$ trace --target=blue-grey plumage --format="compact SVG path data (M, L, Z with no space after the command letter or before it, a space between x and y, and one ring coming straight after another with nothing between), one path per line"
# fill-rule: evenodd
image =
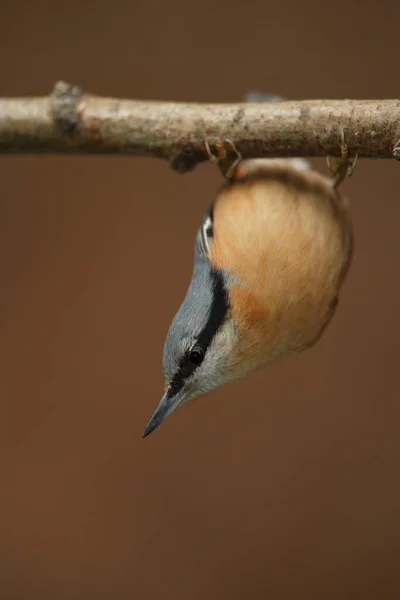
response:
M213 301L212 270L209 260L203 256L196 249L192 278L185 297L171 324L165 344L163 355L163 369L166 380L170 382L178 370L183 355L192 348L208 320Z
M207 254L212 236L212 207L204 215L196 237L194 252L194 261L192 277L185 297L171 324L164 346L163 359L163 371L166 384L163 397L145 429L144 436L152 432L178 405L214 388L220 373L224 371L224 354L220 349L228 338L229 324L226 328L229 306L227 288L228 274L222 269L214 269Z
M210 391L234 379L247 376L256 370L309 348L319 339L335 312L339 293L349 268L352 255L352 230L347 201L341 196L330 178L313 171L303 159L257 159L240 162L231 181L222 186L213 205L204 216L196 238L193 273L186 296L170 327L164 347L163 365L165 380L165 393L142 435L147 436L180 404Z

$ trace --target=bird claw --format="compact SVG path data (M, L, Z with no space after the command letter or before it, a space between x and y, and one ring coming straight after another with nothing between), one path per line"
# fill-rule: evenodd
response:
M211 151L210 144L207 139L204 140L206 151L210 161L217 165L225 178L229 180L233 178L236 167L242 160L242 156L231 139L226 138L224 139L216 139L213 144L216 154ZM232 162L231 153L227 152L226 147L226 143L230 146L236 156Z
M334 188L337 188L343 181L346 176L350 177L353 173L358 159L358 154L353 158L349 157L348 147L345 141L343 128L341 128L341 157L332 159L328 154L326 158L328 167L332 176Z

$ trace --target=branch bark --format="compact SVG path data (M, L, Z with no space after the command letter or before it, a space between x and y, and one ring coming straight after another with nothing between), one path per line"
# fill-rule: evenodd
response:
M229 139L244 158L291 156L340 156L343 137L350 155L368 158L400 158L400 100L325 100L230 104L203 104L126 100L103 98L85 93L79 88L59 81L49 97L36 98L0 99L0 153L54 153L127 154L139 156L152 156L167 159L175 170L182 172L189 171L198 163L209 159L205 143L206 138L211 147L219 141ZM231 145L226 144L226 151L233 152Z

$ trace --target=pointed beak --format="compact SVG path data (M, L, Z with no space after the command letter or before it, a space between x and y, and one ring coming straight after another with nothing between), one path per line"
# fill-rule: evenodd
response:
M164 422L169 415L184 401L186 396L186 392L182 389L176 394L172 396L169 395L168 389L163 396L147 425L141 437L144 438L154 431L160 424Z

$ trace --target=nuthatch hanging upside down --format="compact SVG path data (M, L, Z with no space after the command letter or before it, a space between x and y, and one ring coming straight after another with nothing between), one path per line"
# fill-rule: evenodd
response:
M300 352L314 345L330 322L335 311L340 290L349 268L352 256L352 227L346 199L339 193L334 180L310 169L308 163L300 159L256 159L239 162L231 179L221 187L214 202L204 216L196 237L193 275L185 298L170 327L164 348L163 365L166 391L143 433L144 438L163 422L179 405L235 379L244 377L265 366Z

